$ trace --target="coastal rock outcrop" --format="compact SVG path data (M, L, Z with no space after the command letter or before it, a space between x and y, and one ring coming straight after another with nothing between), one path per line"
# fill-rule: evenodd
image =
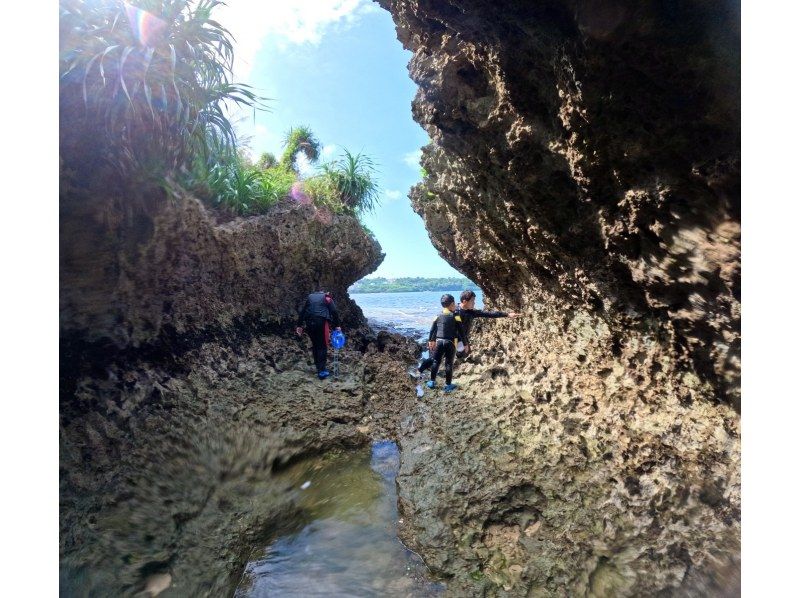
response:
M476 351L461 398L420 410L404 430L399 485L408 541L461 592L506 595L727 595L738 587L740 508L740 195L739 12L737 3L544 1L378 0L394 16L399 40L414 53L408 69L419 89L411 110L432 140L423 150L424 180L410 195L441 255L482 287L491 304L524 311L525 319L479 325L472 342Z
M265 546L284 523L300 516L296 502L298 489L275 475L299 459L329 451L360 446L375 438L391 437L404 410L410 411L414 403L412 388L402 368L413 356L414 346L396 340L394 352L382 351L374 340L362 351L346 349L341 356L339 377L317 381L305 341L273 330L209 339L166 360L128 355L77 378L72 392L62 398L60 418L60 512L61 592L70 596L111 595L142 595L149 583L165 582L164 596L230 596L253 549Z
M298 459L329 450L345 449L393 435L404 410L413 406L413 390L404 370L414 356L417 345L398 336L371 334L358 307L347 297L347 286L377 267L382 258L379 245L354 218L284 201L264 216L224 221L178 188L137 191L90 180L85 188L66 176L61 188L60 588L64 595L133 595L218 596L232 593L252 549L266 542L285 520L297 515L296 491L274 475ZM340 376L321 382L314 374L307 338L293 335L297 310L309 291L321 286L334 292L350 340L341 357Z
M74 187L66 177L62 178L60 249L60 304L62 337L76 337L88 342L105 342L117 348L138 347L168 337L199 333L212 327L223 329L233 326L237 320L250 319L285 325L293 322L307 294L321 286L333 292L345 324L351 328L364 324L363 314L347 295L347 286L377 268L383 258L379 245L352 216L333 214L326 209L285 200L264 215L218 222L215 214L177 187L171 190L150 187L145 206L130 189L110 191L96 183L91 188Z

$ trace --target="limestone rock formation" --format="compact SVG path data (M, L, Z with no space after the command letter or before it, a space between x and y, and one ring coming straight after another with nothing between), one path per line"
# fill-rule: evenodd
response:
M233 591L251 549L265 541L297 508L291 489L272 475L292 461L322 451L351 447L393 434L405 406L413 405L413 390L404 372L417 347L403 338L371 335L359 309L346 295L348 285L378 267L382 257L378 243L352 217L327 214L314 207L283 203L264 216L221 222L199 202L179 190L137 189L132 184L106 185L100 178L78 181L63 178L61 192L60 587L64 595L133 595L220 596ZM307 339L293 335L297 311L308 292L321 286L334 292L350 341L343 355L340 377L322 382L315 377Z
M351 328L363 325L363 315L347 294L347 286L377 268L383 258L378 242L364 231L355 218L285 200L266 215L220 223L201 203L176 187L172 192L150 187L147 201L152 207L142 206L130 189L108 191L95 185L88 188L72 187L62 178L60 267L62 336L112 344L115 348L136 347L170 336L202 333L210 327L229 328L238 320L247 319L286 324L293 323L306 295L320 286L332 291L345 323Z
M414 53L408 69L419 89L411 111L432 138L421 159L427 177L410 195L441 255L482 287L491 303L525 312L524 320L485 324L473 340L477 353L470 387L453 405L437 404L418 413L403 434L403 465L398 480L409 542L460 591L506 595L720 595L736 587L739 545L740 208L739 145L739 16L737 3L649 2L430 0L378 0L394 16L399 40Z
M413 407L413 391L402 366L413 356L414 347L398 341L383 351L375 341L368 344L365 351L345 350L338 379L317 381L305 341L271 331L246 337L212 338L167 359L128 355L76 378L73 390L62 397L60 436L60 512L61 592L68 596L137 595L156 582L166 586L163 596L230 596L253 549L266 544L285 522L300 516L295 499L298 491L274 475L294 461L320 452L358 446L376 437L390 437L404 411ZM386 416L390 399L393 417Z

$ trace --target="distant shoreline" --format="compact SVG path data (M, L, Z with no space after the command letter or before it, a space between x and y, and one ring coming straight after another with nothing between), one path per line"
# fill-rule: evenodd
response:
M354 284L348 289L348 293L355 294L388 293L438 291L452 291L456 289L464 290L465 289L480 290L476 284L465 278L398 278L394 279L376 278L374 279L364 279Z
M451 287L445 287L441 288L407 289L381 290L348 290L348 294L352 295L359 294L395 293L416 292L444 292L448 291L452 292L457 289ZM462 288L461 290L468 288L476 292L482 291L476 284Z

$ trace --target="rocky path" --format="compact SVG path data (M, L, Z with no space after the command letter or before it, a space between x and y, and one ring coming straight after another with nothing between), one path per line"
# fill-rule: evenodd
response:
M73 402L61 412L61 533L62 589L67 596L112 593L119 595L216 596L232 592L252 547L265 544L283 520L298 515L297 506L275 474L300 459L327 451L359 446L377 438L396 438L402 452L397 479L401 537L447 585L451 596L541 596L728 595L738 587L739 481L739 418L730 406L670 393L674 372L665 370L653 384L630 385L633 370L597 361L583 378L566 378L562 371L569 352L529 354L530 343L503 343L456 364L457 392L429 391L418 401L406 373L417 346L403 337L381 333L343 356L340 379L317 381L305 343L292 336L261 335L239 344L210 341L180 356L169 367L135 359L79 379ZM636 344L630 343L620 357L638 365ZM648 360L635 367L651 368Z
M163 588L163 596L220 596L233 590L250 549L269 535L279 521L297 509L273 474L294 461L330 449L360 446L374 438L392 436L404 408L413 406L413 390L404 373L414 349L400 338L383 334L360 351L345 350L339 380L317 381L304 342L292 337L260 336L235 347L211 341L183 355L169 368L142 360L109 367L104 376L84 376L77 382L74 400L61 411L61 588L64 595L147 595Z

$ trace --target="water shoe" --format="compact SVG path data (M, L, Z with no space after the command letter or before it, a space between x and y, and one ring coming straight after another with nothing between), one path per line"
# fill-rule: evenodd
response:
M330 377L330 372L326 370L324 370L318 373L318 378L321 380L327 378L329 375Z
M457 388L457 384L446 384L443 388L444 393L449 393Z
M426 386L430 389L434 389L436 386L436 385L435 381L431 381L433 380L426 382Z

